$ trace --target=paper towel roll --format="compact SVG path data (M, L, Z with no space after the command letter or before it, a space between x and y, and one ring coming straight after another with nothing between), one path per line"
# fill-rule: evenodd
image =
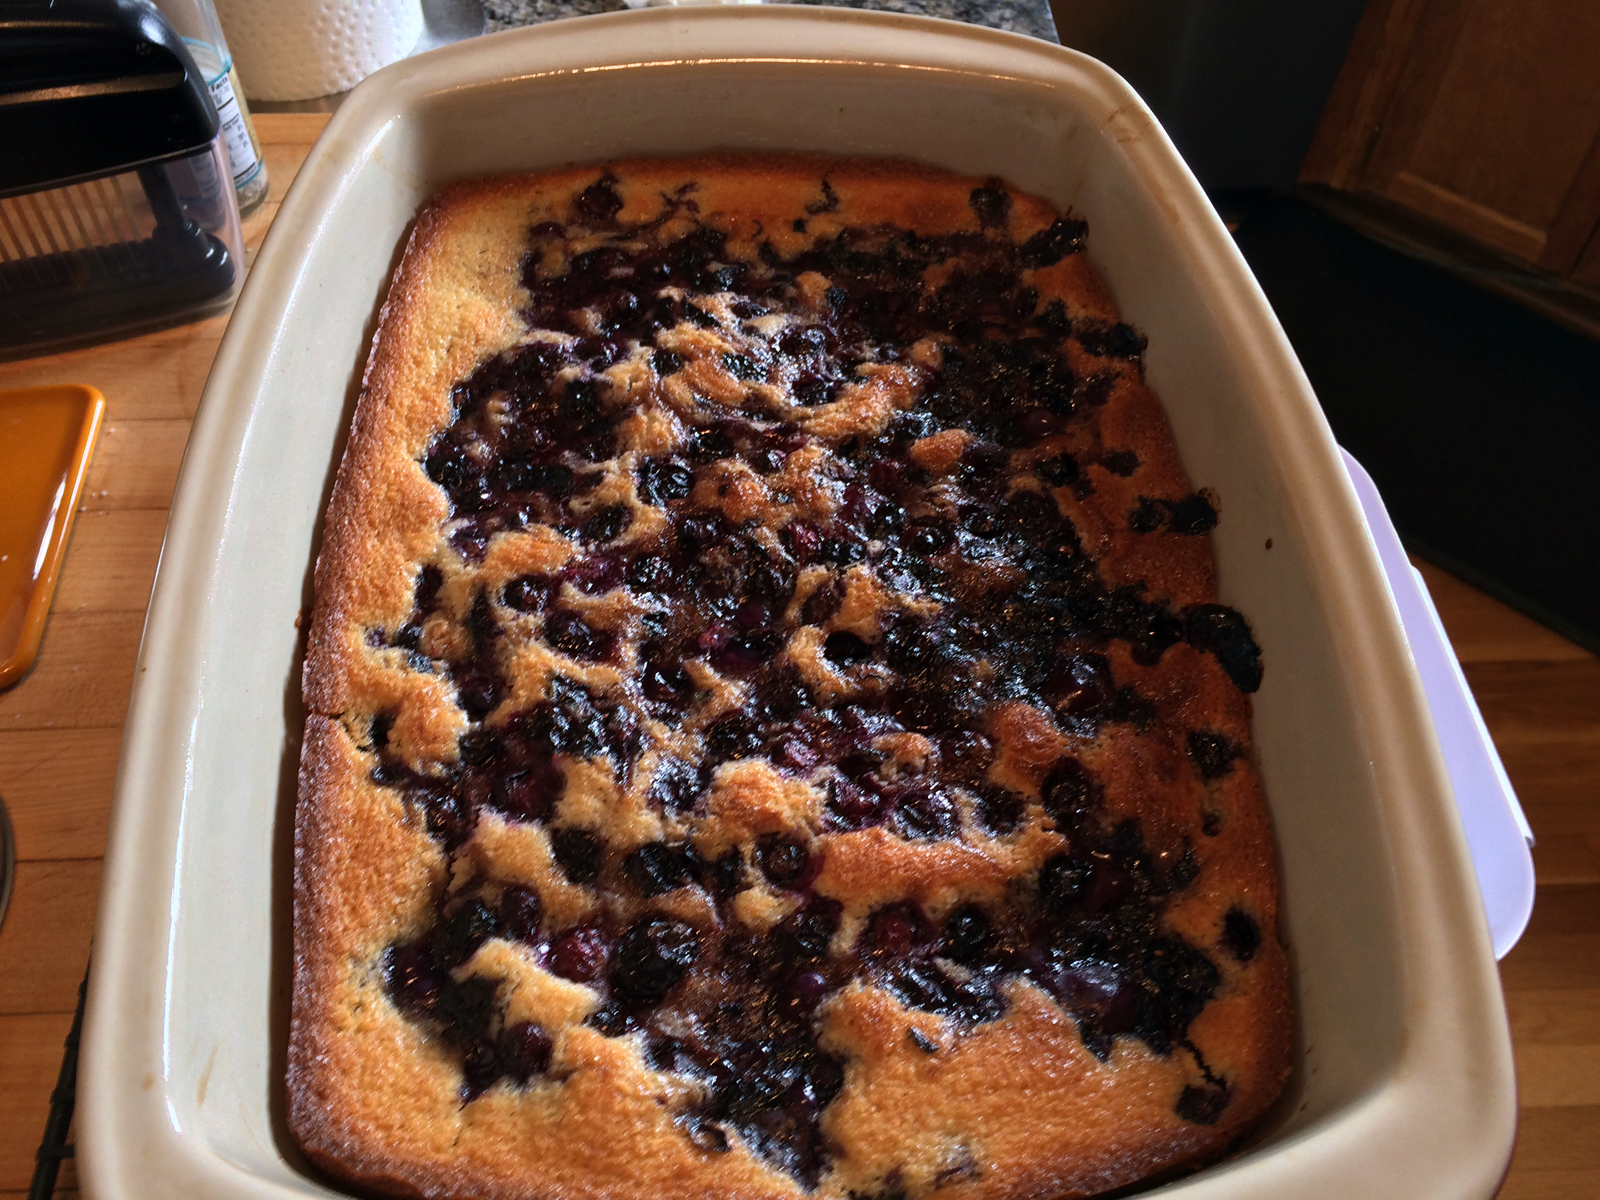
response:
M248 99L278 101L310 99L346 90L374 71L410 53L422 32L421 0L216 0L216 7Z

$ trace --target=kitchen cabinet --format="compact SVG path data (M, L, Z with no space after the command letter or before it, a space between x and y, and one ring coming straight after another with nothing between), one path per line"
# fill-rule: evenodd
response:
M1600 4L1592 0L1369 0L1301 171L1301 182L1325 185L1365 205L1438 228L1546 279L1600 296Z

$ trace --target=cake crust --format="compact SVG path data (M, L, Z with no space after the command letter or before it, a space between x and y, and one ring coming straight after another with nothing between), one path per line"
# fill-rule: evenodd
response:
M303 677L307 716L296 823L293 997L287 1086L290 1128L313 1163L353 1188L400 1197L584 1197L1085 1196L1210 1162L1258 1122L1287 1079L1290 1018L1270 829L1249 749L1255 647L1218 605L1208 538L1216 498L1193 490L1107 290L1078 246L1053 258L1066 217L1007 186L901 162L725 155L609 163L448 187L420 213L384 305L327 516ZM604 305L584 307L576 331L544 332L538 288L576 274L575 257L618 243L671 246L705 228L720 235L713 262L793 275L780 333L837 307L826 275L787 268L857 230L904 231L978 252L1043 244L1021 277L1043 315L1055 300L1072 331L1058 340L1079 393L1095 392L1004 459L1011 490L1049 498L1101 588L1184 623L1163 645L1120 635L1083 639L1081 679L991 697L972 720L914 715L872 729L873 789L953 761L956 727L990 745L982 774L948 784L932 837L902 808L868 821L838 816L847 779L829 763L709 749L772 670L805 685L804 711L835 711L899 685L873 654L943 606L933 586L892 585L881 554L903 531L868 539L858 562L806 563L789 526L843 519L845 480L829 475L844 443L880 438L929 405L961 338L921 339L803 408L787 366L745 379L771 312L739 317L740 288L680 288L651 345L606 329ZM751 674L717 647L681 659L688 714L671 717L639 691L651 630L639 589L581 573L599 554L592 524L619 509L626 565L675 538L682 513L709 515L767 547L793 578L780 647ZM603 369L569 360L554 377L567 391L592 382L615 432L557 518L541 499L515 524L492 529L466 512L439 452L472 404L488 405L468 386L500 362L603 340ZM831 988L806 1021L810 1132L769 1134L703 1066L694 1000L712 943L768 945L825 900L833 927L814 970ZM959 488L989 435L953 421L896 451L929 495ZM1140 904L1142 977L1103 949L1100 975L1038 922L1103 922ZM984 958L952 966L952 922L973 907L1051 947L1049 964ZM695 960L661 998L619 966L647 916L665 938L693 939ZM688 451L710 418L799 427L781 461ZM476 786L479 755L506 750L549 705L535 767ZM629 864L649 846L682 847L697 876L655 893ZM1133 828L1123 883L1050 882ZM547 731L572 686L602 733L575 753ZM1124 1018L1117 1005L1161 1006L1172 956L1182 957L1193 1014ZM693 477L684 496L648 504L643 464L684 460ZM453 962L437 947L474 903L498 922ZM920 1001L894 956L901 945L922 976L937 971L955 1002ZM671 763L709 764L682 805L659 800ZM977 556L970 587L1017 588L1016 568ZM1084 718L1072 706L1105 675L1121 698ZM811 874L790 887L770 857L803 846ZM602 846L596 878L571 866L574 831ZM482 1053L449 1023L472 996L472 1037L501 1039ZM525 891L536 897L536 925L518 930L506 913ZM569 965L590 930L606 966ZM1071 819L1054 800L1065 788L1093 798ZM1014 805L1010 828L981 809L992 794ZM737 852L735 891L706 881ZM507 801L531 772L550 795ZM536 612L509 602L548 578ZM1066 461L1076 478L1050 487L1045 464ZM551 632L558 607L577 633Z

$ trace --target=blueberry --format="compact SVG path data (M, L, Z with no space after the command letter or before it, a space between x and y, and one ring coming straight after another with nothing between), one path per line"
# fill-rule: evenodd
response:
M986 228L1005 226L1012 206L1011 197L1002 180L990 178L981 186L972 190L969 196L969 204L978 218L980 225Z
M627 529L632 519L629 509L621 505L613 505L598 510L585 521L581 529L582 536L587 541L599 544L612 541Z
M940 526L929 524L917 524L907 528L904 537L906 547L919 555L930 556L938 554L948 546L950 539L949 532Z
M871 957L876 961L892 962L923 951L932 939L932 930L922 912L910 903L901 903L877 910L869 917L866 943Z
M1077 481L1080 474L1079 464L1072 455L1065 453L1043 460L1036 464L1035 470L1041 480L1053 487L1067 486Z
M1052 265L1067 256L1082 250L1088 231L1087 222L1063 217L1053 222L1051 226L1027 239L1019 249L1019 260L1024 267L1039 268Z
M1231 608L1210 604L1195 606L1186 613L1186 640L1194 648L1211 653L1241 692L1252 693L1259 688L1263 673L1259 648L1244 617Z
M627 930L618 945L610 976L613 989L626 1002L641 1004L657 1004L673 989L699 955L699 937L686 923L666 918L654 917L638 921Z
M685 1136L696 1148L707 1153L725 1153L731 1148L727 1135L722 1128L711 1122L700 1118L691 1118L684 1123Z
M774 884L781 887L789 887L797 883L806 872L810 860L809 850L803 842L797 839L781 835L768 835L757 842L756 861L765 876Z
M838 665L847 666L856 664L870 658L873 648L857 635L847 631L836 631L827 637L823 646L823 654L829 661Z
M632 1023L622 1007L614 1003L606 1003L595 1009L584 1023L609 1037L622 1037L632 1028Z
M498 735L491 729L479 728L468 731L458 739L458 753L462 762L469 766L480 767L488 764L502 756L502 748Z
M1198 770L1202 779L1208 781L1228 774L1242 752L1240 747L1222 734L1207 730L1199 730L1188 733L1186 741L1188 754Z
M391 947L386 957L386 980L389 993L399 1007L414 1013L431 1012L437 1003L443 984L443 974L426 948L418 943Z
M595 834L587 830L571 828L556 831L551 837L552 853L563 872L571 882L579 884L592 883L599 875L603 852L603 844Z
M1166 511L1163 503L1149 497L1141 496L1135 508L1130 511L1127 518L1130 529L1135 533L1146 534L1156 532L1161 529L1166 519Z
M1261 945L1262 937L1258 922L1249 914L1238 908L1229 909L1224 919L1222 943L1239 962L1249 962L1255 955Z
M982 779L993 758L993 744L985 735L969 730L961 730L949 734L943 741L941 750L944 767L951 777L958 780L974 782Z
M699 770L680 759L664 758L658 762L651 780L650 799L668 813L677 814L689 811L694 805L702 788L702 783Z
M609 657L615 642L614 634L594 629L577 613L565 610L551 611L546 617L544 625L544 637L555 648L572 657L598 661Z
M468 960L482 943L499 932L499 925L495 915L481 899L473 898L462 905L435 930L433 938L433 952L435 960L444 966L453 967Z
M734 353L724 353L720 359L724 369L742 381L759 382L764 381L766 376L765 368L748 356Z
M1132 358L1140 354L1147 347L1147 339L1129 324L1119 323L1112 327L1106 339L1107 352L1115 357Z
M837 777L828 780L826 809L832 823L842 829L858 829L873 824L882 819L885 803L882 797L874 790L862 787L850 779Z
M646 556L633 560L627 567L625 578L629 587L640 592L652 592L661 591L672 582L673 574L670 563L665 559L658 556Z
M475 721L480 721L497 706L503 691L503 685L490 668L469 664L452 670L452 681L455 685L458 702L469 718Z
M1039 893L1041 901L1047 909L1058 912L1067 909L1082 897L1088 888L1091 872L1088 865L1068 855L1058 855L1049 859L1042 865L1039 875Z
M1078 761L1069 757L1058 761L1046 776L1041 786L1040 798L1046 813L1055 823L1057 829L1064 832L1075 830L1083 826L1095 802L1096 788L1094 781Z
M693 681L678 663L649 661L644 664L641 670L642 689L646 697L653 701L681 706L693 691Z
M1130 450L1122 450L1103 454L1100 459L1100 463L1107 471L1124 478L1129 477L1137 471L1140 465L1140 461L1136 453Z
M953 836L959 830L959 815L953 799L947 791L935 784L918 783L901 793L897 798L893 814L893 826L901 836L913 839L923 839Z
M891 630L885 638L886 654L889 665L897 670L908 673L921 671L935 661L939 646L938 640L926 626L910 624L902 624Z
M989 510L977 507L970 507L962 510L962 523L967 532L978 538L991 539L998 537L1004 529L1004 523L999 515Z
M1176 1115L1189 1122L1204 1126L1216 1125L1231 1099L1231 1090L1223 1084L1207 1082L1203 1085L1186 1085L1174 1108Z
M609 172L574 196L573 203L574 210L583 217L597 223L608 223L613 220L623 207L623 201L615 189L617 181Z
M538 463L522 457L508 457L496 470L496 482L507 491L522 493L544 493L559 499L571 494L573 486L573 473L570 468L559 464Z
M497 1051L498 1064L506 1075L519 1082L525 1082L533 1075L542 1073L548 1068L553 1046L550 1037L536 1025L525 1021L510 1025L503 1030L498 1040Z
M663 377L673 374L681 370L685 364L684 358L677 352L663 348L658 348L653 351L652 358L652 364L657 374ZM661 323L665 324L675 323L669 315L667 319Z
M993 834L1002 835L1014 831L1021 823L1025 808L1024 798L1019 794L998 784L984 782L977 785L977 813L980 823Z
M766 742L759 728L747 713L734 713L719 720L708 729L705 736L706 751L709 761L717 762L749 757L759 752Z
M710 863L702 864L703 882L717 897L727 898L744 887L744 860L740 850L735 846Z
M1108 661L1102 654L1088 653L1068 656L1058 661L1047 675L1043 693L1057 711L1073 716L1091 717L1105 711L1115 692Z
M981 977L964 984L949 977L936 965L924 962L904 962L895 966L887 975L885 982L889 990L906 1005L951 1018L981 1023L995 1019L1004 1011L1004 1004Z
M623 859L622 866L624 874L640 895L648 898L663 894L692 881L697 860L691 848L685 844L654 842L639 846Z
M555 580L532 575L524 575L513 580L506 585L502 593L502 601L508 607L521 612L538 612L545 608L555 587Z
M970 965L979 961L993 942L992 925L982 909L974 905L965 905L954 912L946 919L940 953L954 961Z
M542 905L538 893L530 888L517 885L504 887L498 908L500 925L505 935L518 940L531 941L537 933L542 909Z
M658 506L672 500L680 500L686 498L692 490L694 478L691 468L676 459L651 458L644 461L640 466L638 474L638 494L645 503Z
M599 930L589 927L580 927L557 940L550 946L548 963L550 971L559 976L580 982L593 982L603 974L607 955L604 935Z
M1193 536L1207 533L1218 524L1218 515L1210 500L1202 494L1195 493L1175 501L1165 501L1167 512L1167 527L1170 533Z

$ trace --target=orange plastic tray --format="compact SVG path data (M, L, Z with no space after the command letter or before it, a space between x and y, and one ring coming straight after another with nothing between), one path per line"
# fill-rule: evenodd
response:
M35 660L57 583L60 568L104 410L105 400L97 389L80 384L0 390L0 546L0 688L10 686L27 673Z

